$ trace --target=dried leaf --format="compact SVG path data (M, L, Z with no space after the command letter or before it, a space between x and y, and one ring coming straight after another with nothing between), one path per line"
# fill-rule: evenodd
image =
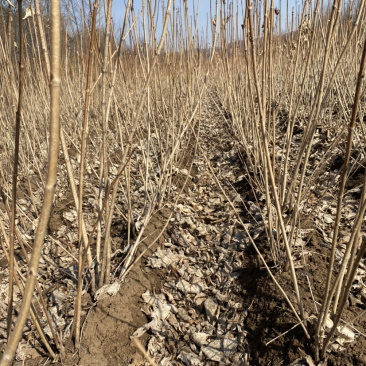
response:
M197 345L201 347L202 345L206 345L208 343L207 340L207 339L209 336L208 334L200 332L195 332L197 333L192 333L191 336L192 341Z
M200 285L199 283L191 284L185 280L181 279L177 282L176 287L176 288L185 294L191 293L192 294L199 294L203 292L207 287L202 281Z
M178 357L178 359L182 360L183 363L190 366L198 366L202 365L201 361L199 359L195 354L190 352L182 351Z
M111 296L115 296L118 292L120 288L121 285L120 282L116 281L114 283L109 285L105 285L98 290L95 295L95 299L98 301L104 298L108 295Z
M210 322L215 321L215 316L217 312L218 306L217 302L211 296L204 301L204 306L207 317Z
M353 342L355 339L355 333L349 328L345 326L341 327L342 326L338 326L336 329L336 334L338 335L337 339L336 339L339 344L344 345L342 344Z
M28 7L27 9L26 7L25 16L23 18L24 21L26 19L33 16L33 11L32 7Z

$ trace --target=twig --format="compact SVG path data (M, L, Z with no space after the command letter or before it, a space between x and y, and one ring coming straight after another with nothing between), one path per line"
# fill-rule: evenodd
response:
M133 341L138 349L142 352L144 356L152 366L158 366L150 356L144 348L138 338L132 338Z
M307 318L297 323L292 327L283 333L274 338L265 344L265 346L267 346L279 338L285 335L295 328L303 323L309 319L310 318Z

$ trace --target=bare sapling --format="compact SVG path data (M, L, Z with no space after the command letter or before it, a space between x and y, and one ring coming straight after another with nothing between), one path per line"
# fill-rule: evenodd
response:
M29 265L28 274L21 307L14 329L11 334L0 363L3 366L10 365L14 357L19 342L21 338L23 328L29 313L38 270L42 247L46 232L56 185L59 136L59 130L60 86L61 81L60 66L60 30L61 26L60 11L60 4L58 0L51 0L51 62L50 101L50 123L49 152L48 169L42 208L36 233L33 245L32 253ZM19 2L19 18L22 19L22 1Z
M80 334L81 300L83 281L83 269L81 266L83 255L83 250L87 251L86 245L83 241L82 219L83 213L83 188L86 142L86 136L88 123L89 103L91 79L92 67L92 61L94 50L96 20L98 5L98 1L96 0L93 5L92 21L91 30L89 50L89 55L87 69L87 74L84 108L81 143L81 151L79 171L79 190L78 194L79 198L78 221L78 230L79 252L78 263L79 261L77 295L75 301L75 319L73 324L73 328L75 340L75 347L80 348Z
M22 114L23 94L24 61L23 46L23 28L22 5L22 1L18 1L19 41L19 75L18 98L18 106L16 114L14 152L13 164L12 185L12 195L11 214L10 221L11 219L9 250L9 298L7 320L7 331L8 341L11 332L13 309L13 296L14 288L13 290L14 278L14 246L15 226L16 214L17 194L18 174L19 154L20 132L20 126Z
M247 1L249 25L250 39L252 50L252 61L255 84L258 97L261 131L265 149L264 153L267 164L268 171L273 195L282 233L286 251L287 259L290 265L290 269L291 275L301 317L304 321L304 311L298 285L290 247L288 242L285 228L282 216L282 212L280 204L276 185L271 164L271 160L269 150L268 138L265 126L265 117L261 101L259 83L257 75L257 68L254 41L254 31L252 15L251 13L252 5Z
M338 239L338 234L342 213L342 208L343 198L347 177L348 167L350 158L357 115L360 102L363 81L365 76L366 54L366 38L365 38L360 66L352 110L352 114L348 130L346 152L342 169L339 191L338 191L336 216L333 233L332 246L329 261L329 268L327 278L327 284L321 310L319 315L316 329L315 350L315 357L318 358L318 352L320 345L320 340L324 334L324 326L332 300L330 293L331 278L335 261L335 255ZM342 266L340 271L341 275L344 274L346 266L349 264L349 273L348 280L343 289L341 302L338 308L335 304L335 312L336 320L331 331L327 337L321 352L321 358L324 358L325 353L330 340L334 333L336 327L337 327L347 299L349 291L355 276L356 270L366 248L365 240L364 239L358 254L357 258L351 258L351 260L348 264L348 258L347 252L344 256ZM361 201L359 207L362 213L357 216L362 218L364 209L363 206L364 202ZM342 282L342 278L339 279L339 290ZM357 240L352 244L356 247ZM338 293L337 295L335 302L338 302Z

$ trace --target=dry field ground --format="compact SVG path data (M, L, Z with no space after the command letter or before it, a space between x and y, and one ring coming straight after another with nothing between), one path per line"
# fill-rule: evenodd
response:
M269 0L246 2L241 15L234 1L212 1L210 26L201 34L190 18L190 4L186 1L148 1L138 15L127 0L124 26L117 31L111 22L111 1L90 3L83 12L54 0L49 7L36 1L32 4L1 2L0 25L0 245L0 365L200 365L366 365L366 232L365 221L366 104L364 78L366 59L366 6L364 1L306 1L293 13ZM162 27L156 27L157 10Z

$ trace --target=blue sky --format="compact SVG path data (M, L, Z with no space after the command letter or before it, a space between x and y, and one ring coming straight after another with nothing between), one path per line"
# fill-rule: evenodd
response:
M198 30L205 30L207 25L207 17L210 13L210 2L214 14L215 0L200 0L198 14ZM125 12L125 5L128 0L113 0L112 14L114 23L118 29L122 24ZM192 19L197 10L198 0L187 0L188 8L189 13ZM135 15L139 14L142 8L142 0L134 0L133 2ZM285 24L287 0L282 0L282 24ZM289 13L291 14L292 9L296 4L299 5L303 2L300 0L289 0ZM159 15L157 25L157 32L161 31L162 23L162 18L160 13ZM183 0L175 0L175 7L178 9L182 9ZM159 6L161 10L161 2L167 5L167 0L156 0ZM245 3L245 0L238 0L239 4L239 13L241 10L241 3ZM279 7L280 0L275 0L275 6ZM234 0L234 10L238 1ZM231 3L231 0L226 0L227 5ZM172 10L173 12L173 5Z

